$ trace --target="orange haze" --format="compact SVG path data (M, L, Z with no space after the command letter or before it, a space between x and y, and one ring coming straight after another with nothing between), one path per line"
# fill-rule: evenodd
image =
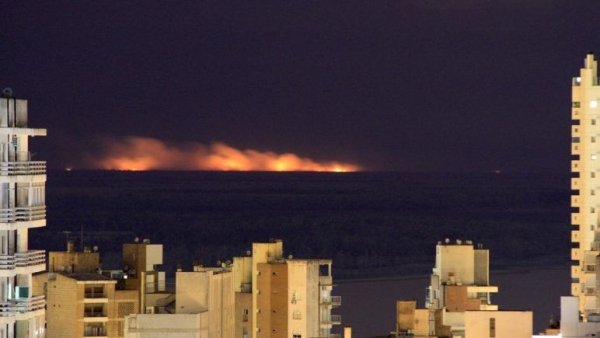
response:
M250 149L240 150L220 142L216 142L207 146L199 143L175 144L167 144L154 138L138 137L131 136L120 139L112 139L104 141L104 153L99 156L89 157L88 162L91 167L109 170L209 170L224 171L308 171L331 172L347 172L361 170L356 165L332 161L328 162L321 162L289 153L279 154L268 151L259 151Z

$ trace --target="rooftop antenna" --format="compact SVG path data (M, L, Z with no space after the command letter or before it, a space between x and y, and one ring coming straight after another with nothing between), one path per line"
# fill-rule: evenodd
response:
M81 224L80 231L80 250L82 250L84 246L83 224L82 226Z

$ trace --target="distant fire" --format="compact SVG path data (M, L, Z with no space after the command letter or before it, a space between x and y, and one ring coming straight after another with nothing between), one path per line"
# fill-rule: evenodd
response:
M130 170L134 171L153 170L206 170L229 171L297 171L340 172L349 172L361 170L356 165L332 161L322 162L289 153L279 154L273 152L248 149L240 150L223 143L218 142L207 145L197 143L175 144L167 144L154 138L136 137L128 137L121 139L113 139L105 141L102 155L88 158L90 167L109 170Z

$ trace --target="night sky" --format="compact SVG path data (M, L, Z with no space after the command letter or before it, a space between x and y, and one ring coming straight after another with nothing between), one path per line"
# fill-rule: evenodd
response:
M587 51L600 50L600 4L596 1L517 0L321 1L9 1L0 9L0 87L12 87L16 96L29 99L30 126L49 128L49 137L34 139L33 149L54 168L82 167L84 159L100 152L103 138L148 137L176 144L190 141L204 144L219 141L240 149L294 153L318 160L351 162L371 170L484 172L488 171L568 173L569 167L570 113L570 81L578 72Z

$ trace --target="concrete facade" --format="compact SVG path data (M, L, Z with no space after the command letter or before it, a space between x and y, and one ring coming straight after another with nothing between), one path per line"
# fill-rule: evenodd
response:
M572 263L571 272L572 279L571 294L579 298L579 309L585 322L588 315L600 312L596 299L597 290L596 281L596 257L600 252L600 231L599 227L600 203L600 192L598 188L600 181L600 158L600 136L598 136L600 129L600 87L598 83L597 64L593 54L587 54L584 63L584 67L580 69L580 75L572 80L572 106L571 110L572 122L572 135L571 152L573 159L571 165L572 176L571 183L572 192L571 203L572 210L571 221L572 225L571 240L574 244L571 254Z
M233 274L229 268L215 268L195 267L193 272L176 272L176 314L197 314L206 312L208 319L208 335L212 338L233 338L235 333L235 320L234 316L235 306L235 295L233 291Z
M196 314L141 314L131 315L126 318L125 333L125 338L206 338L210 337L208 333L208 314L205 312Z
M45 252L41 250L30 250L28 242L28 233L30 228L42 227L46 225L45 185L46 179L46 162L33 160L28 144L29 137L46 135L46 129L36 129L28 127L28 100L16 99L8 89L0 98L0 306L0 337L45 337L44 316L45 299L43 294L34 294L32 274L45 271Z
M528 338L532 337L532 325L521 325L525 323L532 323L533 319L533 315L531 311L466 311L464 320L465 324L465 338L498 338L502 337L511 338Z
M138 295L137 291L115 290L116 281L98 274L86 273L63 274L59 273L49 273L47 277L47 333L48 337L65 338L74 338L95 336L114 337L124 337L124 316L139 312Z

